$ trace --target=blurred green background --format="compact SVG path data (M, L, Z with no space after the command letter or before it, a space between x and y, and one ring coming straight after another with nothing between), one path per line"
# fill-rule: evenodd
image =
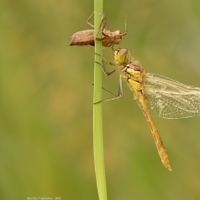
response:
M92 126L92 108L94 48L89 46L81 47L69 47L70 37L74 32L89 28L85 22L93 10L93 1L69 0L61 1L43 0L25 1L3 0L0 4L0 92L0 199L7 200L14 199L19 200L37 197L59 197L63 200L98 199L94 172ZM108 102L103 104L105 158L108 194L108 200L180 200L196 200L200 198L200 117L176 120L168 120L155 118L155 122L162 137L170 158L173 171L169 172L162 165L159 158L148 126L142 113L137 104L133 99L133 94L124 83L124 97L116 101ZM104 9L112 30L120 29L123 33L125 14L128 18L128 33L119 46L128 48L133 56L139 60L147 72L158 73L189 85L200 86L200 2L196 0L173 0L165 1L151 0L131 1L104 1ZM117 94L118 73L110 77L103 77L103 86ZM111 49L105 49L104 54L106 58L111 60ZM103 97L109 96L105 92Z

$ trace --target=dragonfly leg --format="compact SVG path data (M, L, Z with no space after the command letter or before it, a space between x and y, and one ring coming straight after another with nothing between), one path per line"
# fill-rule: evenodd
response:
M91 15L89 17L86 22L90 27L94 28L94 25L90 23L91 18L94 16L94 10Z
M125 24L124 22L125 26L125 32L123 33L121 33L118 35L123 36L127 34L127 16L125 16ZM106 25L108 24L107 19L104 26L103 27L102 31L103 29L102 34L102 35L106 37L112 37L110 35L105 32L104 31L105 26ZM101 38L97 38L95 39L102 40L102 38ZM110 29L111 28L107 29L110 30Z
M125 32L119 35L123 36L127 34L127 16L125 16Z
M117 49L114 49L114 45L112 45L111 48L113 52L117 51L118 47Z
M110 101L118 99L122 97L123 95L122 80L121 74L119 77L118 88L118 93L119 94L115 95L103 87L101 88L104 90L113 96L113 97L101 100L93 103L94 104L96 104L102 102Z
M115 95L105 88L103 86L102 89L103 90L105 91L114 97L116 97L116 95ZM94 83L91 84L94 86ZM96 101L94 104L97 103Z
M103 36L110 38L111 36L109 34L106 33L104 28L105 28L105 26L107 22L105 22L104 26L103 25L102 34ZM104 37L101 38L96 37L96 40L101 41L104 39ZM98 31L97 35L99 34L99 31ZM99 29L100 30L100 29Z
M101 66L103 72L106 76L110 76L112 74L116 71L118 70L116 69L115 69L111 71L107 71L105 70L105 66L104 62L108 64L109 65L114 66L116 65L111 62L109 62L99 54L98 53L94 53L97 55L101 57L102 59L102 64L96 61L95 62Z
M97 37L99 33L102 29L102 34L103 32L103 31L106 25L107 25L107 26L109 29L110 31L110 25L109 27L108 23L105 13L102 17L101 23L98 30L97 35ZM94 28L94 26L90 21L93 16L94 16L94 12L92 12L92 13L89 17L86 22L90 27ZM100 38L96 37L97 40L102 41L103 38Z
M101 60L107 63L107 64L112 66L116 66L117 65L113 63L108 61L102 56L98 53L94 53L97 55L101 57L103 59Z
M101 61L104 63L100 63L96 61L95 62L101 66L102 71L106 76L110 76L112 74L117 70L115 69L111 71L106 71L105 68L104 61Z
M105 35L104 31L106 26L108 27L108 30L110 30L110 27L109 27L107 19L105 15L104 14L100 25L98 31L96 35L96 39L99 41L102 41L104 38L103 37L101 38L98 37L99 32L102 31L102 35L105 36Z

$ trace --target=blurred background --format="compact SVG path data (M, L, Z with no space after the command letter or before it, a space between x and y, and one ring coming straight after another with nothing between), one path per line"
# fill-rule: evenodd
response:
M94 48L90 46L81 47L68 45L72 34L77 31L89 28L86 21L93 10L93 1L69 0L65 1L39 0L23 0L19 1L9 0L2 0L0 8L1 17L0 40L0 199L6 200L15 199L20 200L47 197L70 200L89 199L98 200L96 187L93 156L92 113ZM196 200L200 198L200 117L186 119L170 120L155 118L155 121L169 155L173 171L170 172L163 167L158 156L149 128L143 115L137 104L133 99L132 91L124 84L124 95L121 99L103 104L104 126L105 163L106 167L108 199L113 200L129 200L133 199L142 200ZM124 33L124 18L128 16L128 32L119 47L128 48L134 58L138 59L147 72L161 74L189 85L200 86L200 2L196 0L173 0L165 1L151 0L131 1L112 0L104 2L104 9L112 31L119 29ZM110 92L117 93L118 73L110 77L103 77L103 84ZM112 60L110 49L104 49L104 55L108 60ZM110 95L104 93L105 98Z

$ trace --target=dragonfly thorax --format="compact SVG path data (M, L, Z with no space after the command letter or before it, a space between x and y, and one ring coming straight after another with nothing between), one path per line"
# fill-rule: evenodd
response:
M128 63L125 67L124 65L124 69L121 70L122 73L124 78L126 79L130 86L132 90L137 91L142 90L143 80L143 76L144 72L143 68L139 65L137 65L133 63L129 62L131 63Z
M133 63L129 63L126 67L126 71L127 75L128 76L133 80L137 81L141 83L142 83L143 76L144 72L143 68L139 65L137 65Z

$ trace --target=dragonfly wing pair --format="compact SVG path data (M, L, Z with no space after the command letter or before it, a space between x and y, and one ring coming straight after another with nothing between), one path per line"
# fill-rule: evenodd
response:
M148 97L148 99L149 107L153 116L157 116L162 118L171 119L185 118L192 117L200 115L200 88L188 86L166 77L161 75L146 73L145 80L145 90Z

